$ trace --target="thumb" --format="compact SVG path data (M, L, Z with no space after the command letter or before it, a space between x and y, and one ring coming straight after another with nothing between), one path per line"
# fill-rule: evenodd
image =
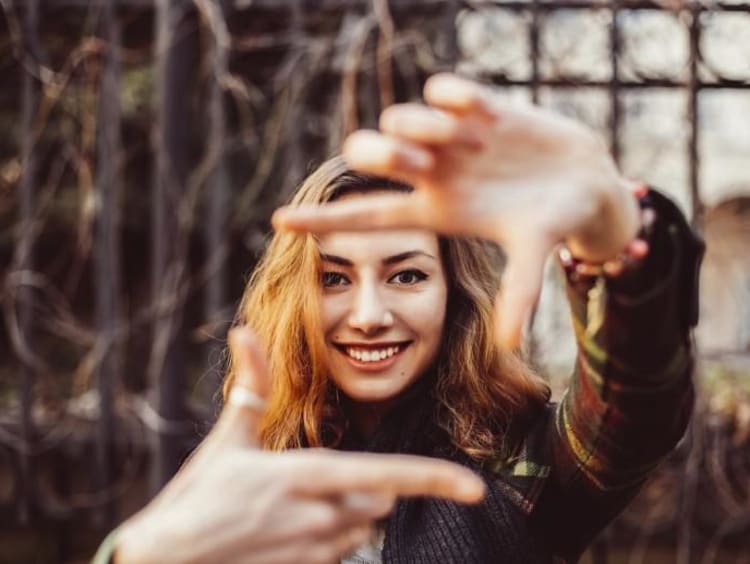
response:
M227 396L227 400L220 422L226 429L227 440L249 446L258 446L260 421L265 411L265 402L271 386L268 364L262 347L258 338L249 327L244 326L231 329L228 338L234 380Z
M544 266L547 253L543 246L539 245L535 248L530 248L527 240L522 251L513 254L508 249L508 262L502 280L502 286L495 301L496 331L496 338L501 347L508 348L517 348L521 343L522 332L531 315L540 295L543 281Z

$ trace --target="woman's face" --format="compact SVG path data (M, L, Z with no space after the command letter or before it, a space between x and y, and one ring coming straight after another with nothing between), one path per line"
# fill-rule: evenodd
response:
M360 402L376 402L385 401L395 397L422 375L436 357L441 340L446 311L447 285L437 237L429 232L408 230L404 231L376 231L360 233L333 233L321 237L319 242L322 264L322 316L325 333L327 361L331 376L336 385L353 400Z

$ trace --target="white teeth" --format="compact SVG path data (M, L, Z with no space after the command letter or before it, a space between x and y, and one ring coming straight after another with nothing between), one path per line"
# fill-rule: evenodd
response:
M346 347L346 353L351 357L362 362L376 362L391 357L400 350L400 346L392 346L379 350L359 349L351 347Z

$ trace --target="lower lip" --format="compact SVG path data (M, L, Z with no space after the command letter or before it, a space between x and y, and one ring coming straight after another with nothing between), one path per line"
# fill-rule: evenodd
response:
M399 350L390 357L376 361L369 361L367 362L358 360L350 356L344 351L337 349L346 359L352 366L361 371L370 372L377 372L382 371L391 367L403 353L407 349L409 345L399 347Z

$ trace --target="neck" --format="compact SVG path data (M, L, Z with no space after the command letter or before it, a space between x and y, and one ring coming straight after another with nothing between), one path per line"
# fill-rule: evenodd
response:
M379 402L358 402L351 400L348 406L349 417L355 430L362 438L366 440L372 437L387 413L395 403L394 398Z
M433 377L428 375L420 377L405 390L401 391L397 396L379 401L358 401L345 397L343 405L345 414L351 423L353 428L362 439L367 440L371 439L386 416L397 406L412 399L418 395L428 393L428 388L432 385Z

